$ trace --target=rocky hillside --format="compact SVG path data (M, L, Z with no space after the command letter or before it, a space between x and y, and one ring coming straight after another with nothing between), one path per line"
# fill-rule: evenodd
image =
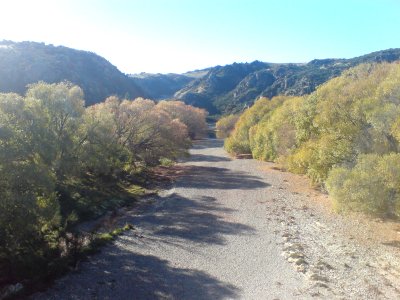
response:
M138 74L129 75L133 80L145 93L148 97L155 100L162 99L167 99L173 97L175 92L183 88L190 82L195 78L193 78L185 75L172 73L168 74L159 74L142 73Z
M43 81L50 83L60 82L66 80L78 85L83 89L85 96L88 105L102 101L107 97L111 95L128 96L132 98L139 96L145 96L145 94L130 77L122 73L114 66L105 59L91 52L81 51L61 46L45 45L44 43L26 42L17 43L9 41L0 41L0 92L16 92L22 94L24 93L28 84Z
M290 95L302 95L314 91L316 87L330 79L339 75L345 70L361 63L386 61L391 62L400 59L400 49L389 49L350 59L317 59L304 64L282 64L266 63L257 61L250 63L236 63L224 66L217 66L209 69L200 76L189 81L179 89L179 85L170 85L169 93L157 94L159 85L166 81L166 77L151 77L151 81L147 79L137 83L146 90L153 92L152 96L157 99L162 98L178 98L189 104L205 108L212 114L236 112L252 104L257 97L262 96L272 97L279 94ZM179 83L184 84L183 79ZM162 75L167 77L172 75Z
M81 51L61 46L46 45L42 43L28 42L17 43L9 41L0 41L0 92L11 92L24 93L28 84L43 81L50 83L66 80L78 85L84 89L87 105L102 101L110 95L132 98L141 96L157 100L174 98L182 100L186 103L207 109L212 114L221 114L241 111L252 104L257 97L264 96L271 97L279 94L290 95L302 95L314 91L317 86L338 75L343 71L360 63L385 61L392 62L400 59L400 49L392 49L375 52L362 56L350 59L319 59L302 64L279 64L256 61L249 63L235 63L230 65L213 67L180 74L155 74L141 73L128 76L122 73L105 59L91 52Z
M193 81L200 78L204 77L212 67L207 69L191 71L186 73L180 74L171 73L167 74L163 74L157 73L158 74L147 73L143 72L138 74L131 74L129 75L134 81L145 93L149 98L156 100L173 98L176 92L186 87Z

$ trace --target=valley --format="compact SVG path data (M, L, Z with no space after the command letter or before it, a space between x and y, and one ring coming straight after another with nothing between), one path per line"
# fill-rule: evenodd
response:
M321 299L400 300L400 45L398 39L400 1L389 0L373 1L347 0L324 1L204 0L200 1L164 0L130 1L19 0L3 2L0 38L0 300L125 299L217 300L228 299L261 300Z

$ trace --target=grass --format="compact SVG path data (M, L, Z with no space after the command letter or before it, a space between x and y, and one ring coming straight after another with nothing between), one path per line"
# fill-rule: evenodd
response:
M134 228L132 224L126 223L123 227L119 227L114 229L111 231L105 233L101 233L95 234L95 235L88 247L84 249L83 254L87 254L96 252L97 251L102 247L110 243L115 240L118 236L122 235L122 234L127 231L135 229Z
M167 158L161 158L160 161L160 165L165 167L169 167L174 165L176 163L172 160Z

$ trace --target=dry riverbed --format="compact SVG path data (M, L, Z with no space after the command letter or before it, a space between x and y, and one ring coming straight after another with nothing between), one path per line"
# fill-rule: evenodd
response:
M329 199L323 194L310 188L307 180L299 176L275 170L274 165L253 160L235 160L226 155L219 140L205 140L197 142L188 159L177 166L178 175L173 186L159 195L143 200L135 209L125 212L118 220L119 224L132 223L135 229L121 236L113 243L81 264L77 271L69 274L59 280L47 291L33 295L33 299L378 299L400 299L400 227L398 223L369 219L359 215L343 216L332 213Z

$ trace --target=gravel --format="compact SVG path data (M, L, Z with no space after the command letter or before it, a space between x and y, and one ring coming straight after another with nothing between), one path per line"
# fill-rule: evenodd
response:
M54 283L47 291L33 295L32 299L316 299L400 299L400 283L399 246L393 240L392 244L378 243L373 240L363 244L357 236L368 237L368 227L355 219L328 213L325 207L313 201L313 194L307 191L296 191L293 181L298 177L271 169L273 165L252 160L236 160L229 157L222 148L222 141L210 139L197 142L191 152L192 156L180 164L184 173L174 182L174 187L140 203L137 208L126 213L119 221L132 223L135 229L125 234L80 265L79 270L68 274Z

